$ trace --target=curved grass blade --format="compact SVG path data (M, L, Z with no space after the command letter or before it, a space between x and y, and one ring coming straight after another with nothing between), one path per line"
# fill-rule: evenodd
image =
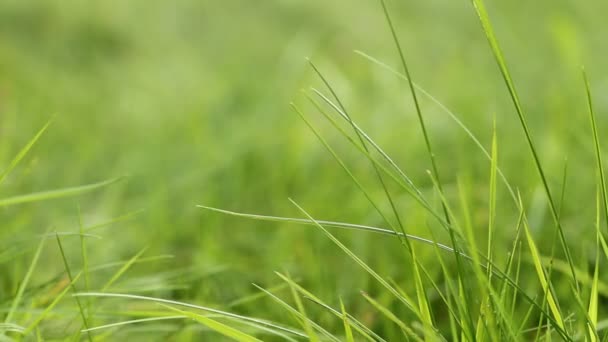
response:
M0 207L41 201L75 196L96 190L110 185L122 180L125 177L119 177L108 180L87 185L60 189L40 192L29 194L0 199Z
M305 338L308 336L299 331L276 324L265 320L231 313L216 309L182 302L159 298L128 294L93 292L89 292L87 293L77 293L72 296L79 297L96 297L117 298L139 300L152 302L162 304L175 305L217 314L225 317L257 324Z
M189 318L189 316L183 315L177 315L173 316L152 317L132 320L120 322L113 323L82 330L82 332L91 332L106 329L124 326L133 324L149 322L154 322L158 321L169 320L184 319Z

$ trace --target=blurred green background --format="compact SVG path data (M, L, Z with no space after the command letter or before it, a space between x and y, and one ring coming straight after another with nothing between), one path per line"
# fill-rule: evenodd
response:
M0 209L0 298L4 304L16 292L37 243L36 236L51 227L59 231L78 231L78 205L88 226L140 209L145 210L130 220L93 232L103 238L87 240L91 265L128 259L147 246L144 256L173 255L171 259L137 265L113 289L218 306L281 320L281 309L266 299L230 308L231 302L258 292L250 283L271 287L281 282L272 271L287 270L311 291L335 305L341 295L352 310L372 325L377 314L361 301L358 290L373 292L379 286L315 228L255 221L219 215L195 207L198 203L238 211L281 216L302 216L287 200L290 196L316 218L385 226L361 193L288 105L296 101L379 200L384 197L366 158L356 153L308 104L300 92L314 86L325 91L305 60L310 57L335 87L351 114L432 198L432 185L426 173L430 166L406 83L352 51L363 51L400 70L398 57L378 1L362 0L190 1L37 1L3 0L0 4L0 168L4 168L24 144L52 117L52 125L25 161L0 188L2 197L93 182L127 174L128 180L85 196ZM585 243L585 231L592 231L594 212L594 162L580 68L583 64L590 75L601 130L607 129L608 90L606 1L513 1L488 1L489 10L521 96L553 190L560 191L564 160L568 158L567 204L562 209L568 232ZM552 227L533 165L514 111L470 1L389 1L414 80L455 112L489 149L493 120L496 116L500 166L528 203L539 243L550 239ZM470 184L474 223L483 241L487 217L489 163L472 142L438 107L424 98L421 102L449 199L457 200L456 182L460 177ZM396 239L363 233L335 232L379 272L407 285L408 273L399 262L401 250ZM429 238L429 216L404 193L394 193L409 231ZM505 247L510 244L517 215L504 188L499 188L499 224ZM50 242L33 283L44 284L65 270L56 246ZM66 249L75 269L81 266L78 238L65 238ZM104 280L112 273L97 272L92 279ZM433 249L421 249L422 257L433 258ZM390 337L391 327L376 326Z

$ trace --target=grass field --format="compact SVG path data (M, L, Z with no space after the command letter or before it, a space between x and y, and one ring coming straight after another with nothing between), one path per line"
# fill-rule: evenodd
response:
M35 1L3 0L0 11L0 340L173 341L265 341L608 340L608 243L608 202L603 164L608 125L606 1L441 0L423 1L243 1Z

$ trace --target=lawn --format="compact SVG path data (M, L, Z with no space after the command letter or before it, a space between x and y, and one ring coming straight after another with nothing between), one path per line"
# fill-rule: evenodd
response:
M265 341L606 340L608 329L608 243L608 200L604 171L608 105L606 1L388 0L165 1L151 0L81 2L3 0L0 4L0 329L0 340L172 341Z

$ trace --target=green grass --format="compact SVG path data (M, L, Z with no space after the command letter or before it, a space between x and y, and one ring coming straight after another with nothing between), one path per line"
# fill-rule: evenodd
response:
M0 340L174 341L389 341L608 340L608 281L606 277L608 204L603 148L607 120L604 12L608 9L602 1L575 2L470 0L456 1L279 1L255 3L243 0L217 2L140 0L91 4L5 0L0 5L0 331Z

